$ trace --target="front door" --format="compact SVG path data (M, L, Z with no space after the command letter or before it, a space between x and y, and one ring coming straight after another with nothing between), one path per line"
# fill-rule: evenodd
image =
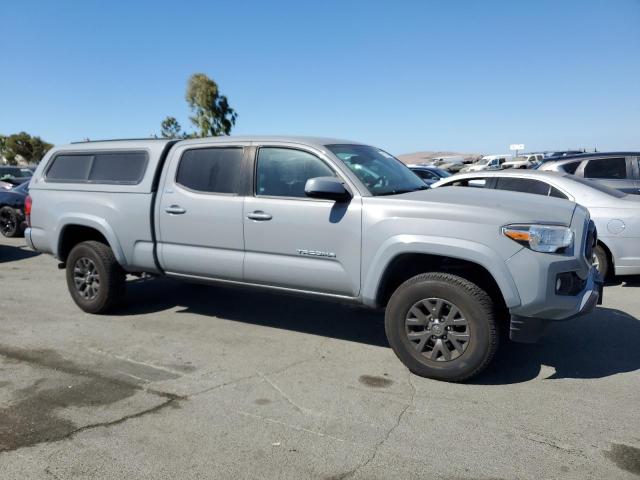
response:
M179 147L168 161L158 203L156 218L158 229L158 247L160 263L165 271L183 275L240 281L242 277L244 250L243 225L243 201L244 156L245 144L204 144L200 145L194 144Z
M354 191L354 197L348 202L343 203L327 200L312 199L305 196L304 189L307 180L315 177L338 176L337 170L328 162L311 152L295 148L264 146L257 149L253 196L246 196L244 208L244 224L246 252L244 274L245 282L354 297L360 292L361 213L362 205L360 196Z

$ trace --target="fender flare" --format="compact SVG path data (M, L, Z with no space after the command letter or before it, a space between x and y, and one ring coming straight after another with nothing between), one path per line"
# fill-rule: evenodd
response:
M468 240L447 237L414 235L397 235L389 238L382 244L373 257L370 264L374 266L367 273L363 281L362 298L365 304L373 306L377 303L377 296L384 274L395 258L405 253L432 255L455 258L475 263L486 269L495 281L501 292L507 307L512 308L520 305L521 301L516 284L506 265L506 259L502 258L497 252L482 244Z
M104 218L86 214L75 213L73 214L64 214L60 217L55 229L55 236L58 240L53 254L58 258L63 237L64 231L67 227L76 225L95 229L104 236L113 252L116 259L122 266L127 265L127 261L122 248L114 231Z

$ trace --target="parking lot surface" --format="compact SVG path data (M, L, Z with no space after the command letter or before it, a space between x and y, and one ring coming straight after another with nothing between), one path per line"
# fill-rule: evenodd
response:
M382 313L349 306L264 292L193 285L163 279L130 281L126 305L112 316L94 316L83 313L73 304L55 259L26 250L23 239L4 239L0 239L0 476L1 480L48 478L179 479L226 478L331 479L440 478L445 479L638 478L640 466L640 278L629 278L605 288L604 304L591 315L555 325L541 345L508 344L487 372L468 384L447 384L410 375L385 342Z

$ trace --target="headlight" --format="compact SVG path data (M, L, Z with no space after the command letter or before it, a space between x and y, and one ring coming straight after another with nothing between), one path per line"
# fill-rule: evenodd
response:
M502 227L502 233L509 238L530 248L535 251L547 253L554 253L572 245L574 236L572 231L568 227L549 225L510 225Z

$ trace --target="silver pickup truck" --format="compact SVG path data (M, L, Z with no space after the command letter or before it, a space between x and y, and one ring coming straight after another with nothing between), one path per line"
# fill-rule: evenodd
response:
M389 343L402 362L417 375L450 381L462 381L479 373L491 360L498 346L500 326L508 326L512 341L536 341L549 321L566 319L594 309L601 291L591 260L596 233L586 209L569 201L507 192L453 187L431 190L403 164L383 150L354 142L331 139L284 137L220 137L183 140L133 140L78 143L55 148L44 158L31 180L26 239L33 249L55 255L61 262L72 298L85 312L102 313L116 306L125 294L126 274L162 275L195 281L268 288L282 292L316 295L385 309L385 327Z

